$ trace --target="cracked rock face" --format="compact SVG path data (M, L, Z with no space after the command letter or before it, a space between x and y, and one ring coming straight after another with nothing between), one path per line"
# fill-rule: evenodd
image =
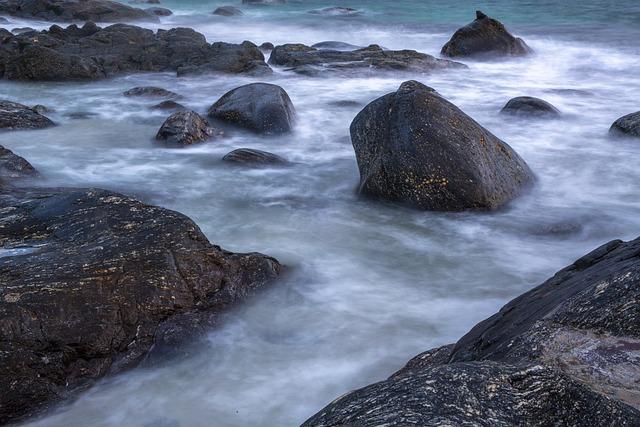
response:
M499 208L519 195L534 182L533 174L522 158L508 145L496 137L432 89L416 81L409 81L402 84L398 90L375 100L364 108L353 121L350 128L352 144L355 150L361 178L358 192L369 197L402 203L424 210L457 211L469 209L493 210Z
M428 351L414 358L401 370L387 380L350 393L330 404L303 425L308 426L367 426L382 425L397 426L476 425L499 426L602 425L631 426L640 425L640 271L640 238L630 242L612 241L584 256L541 285L513 300L493 316L477 325L455 344Z
M119 194L98 189L48 188L18 188L6 186L0 192L0 353L0 424L34 413L49 403L57 401L103 376L135 365L144 357L167 348L179 348L184 339L211 325L219 315L277 277L281 266L275 259L256 253L231 253L211 244L191 220L176 212L146 204Z

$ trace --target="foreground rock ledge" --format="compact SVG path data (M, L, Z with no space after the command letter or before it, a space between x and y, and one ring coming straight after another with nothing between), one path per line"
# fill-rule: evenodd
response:
M503 426L599 425L640 426L640 370L637 363L640 351L640 238L630 242L613 241L584 256L541 285L513 300L494 315L476 326L456 344L428 351L411 360L404 368L385 381L354 391L336 400L306 422L303 426L395 426L480 425Z
M211 244L192 221L179 213L146 204L119 194L100 189L40 188L14 188L4 185L0 193L0 294L0 424L31 414L104 376L135 365L153 349L155 355L167 347L180 348L182 340L214 322L217 316L278 276L280 266L277 260L258 253L239 254L229 252Z

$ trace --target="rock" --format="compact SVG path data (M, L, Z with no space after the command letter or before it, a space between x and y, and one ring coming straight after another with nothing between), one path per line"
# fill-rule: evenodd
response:
M0 100L0 129L7 129L11 130L18 129L39 129L54 126L53 122L45 116L26 106L18 103L4 100Z
M135 97L158 98L169 98L176 99L182 97L178 94L160 87L147 86L143 87L135 87L122 93L128 97Z
M345 16L350 17L359 15L361 12L355 9L347 7L340 7L336 6L334 7L328 7L309 11L309 13L318 15L335 16Z
M161 7L149 7L151 8L146 8L145 11L154 15L159 16L169 16L173 15L173 13L170 9Z
M19 27L12 29L11 32L18 35L33 32L37 31L36 30L30 27Z
M636 137L640 137L640 111L623 116L614 122L610 128L609 132L614 135L623 136Z
M23 158L15 154L2 146L0 146L0 189L6 185L11 184L20 179L37 177L39 175L35 168L27 161Z
M384 381L347 394L332 403L306 422L303 426L374 425L475 425L482 419L489 425L575 426L582 425L640 425L640 371L637 364L640 350L640 238L630 242L613 241L584 256L541 285L513 300L493 316L477 325L455 345L432 350L416 357L403 369Z
M297 73L310 75L329 72L339 72L344 74L383 71L390 71L397 72L402 71L427 73L435 70L465 68L465 65L452 61L437 59L432 56L411 50L392 51L383 49L375 44L365 48L349 51L328 50L311 47L301 44L286 44L275 47L269 59L269 64L286 67Z
M65 116L72 119L77 120L83 120L92 118L98 116L98 114L94 112L90 111L72 111L74 112L65 113Z
M274 45L272 43L268 42L264 42L258 47L263 51L270 51L274 49Z
M193 72L240 73L252 74L271 71L264 61L264 56L256 46L247 41L241 44L219 43L208 44L203 35L191 29L181 28L154 31L126 24L116 24L102 29L90 22L81 27L71 25L65 29L54 24L48 31L10 36L0 45L0 77L12 80L45 80L100 79L124 73L143 72L161 72L174 71L181 76Z
M286 91L279 86L265 83L252 83L229 91L210 107L208 113L210 117L263 134L278 134L291 132L295 118L295 109Z
M560 115L560 111L548 102L538 98L525 96L516 97L508 101L506 105L502 109L500 113L523 116L544 116L549 117L556 116L556 117Z
M253 5L268 5L281 4L285 4L287 0L242 0L242 4Z
M32 107L31 106L31 110L39 114L43 115L46 113L50 113L55 111L43 105L39 104L38 104Z
M0 4L0 13L23 18L54 22L90 21L97 22L158 21L156 16L144 10L126 5L116 1L106 0L1 0Z
M510 146L496 137L432 89L416 81L409 81L402 84L397 92L388 94L370 103L354 119L350 128L352 143L354 147L361 177L359 192L370 197L403 203L424 210L457 211L472 209L493 210L501 207L519 195L534 182L533 174L527 165Z
M241 16L245 14L239 9L233 6L222 6L217 8L212 12L214 15L227 16Z
M485 15L484 13L477 11L475 20L471 23L457 30L449 41L442 47L441 54L450 57L462 57L478 55L495 56L520 56L532 53L532 51L522 39L515 37L508 32L502 23Z
M345 108L350 108L361 107L362 103L352 100L338 100L336 101L331 101L329 104L336 107Z
M179 111L168 117L161 127L156 136L156 140L172 145L189 145L203 141L210 138L214 133L214 129L208 124L207 120L194 111L186 110L188 111Z
M284 165L288 164L288 161L281 157L265 151L246 148L243 148L234 150L223 157L223 161L229 162L245 166L250 166L257 167L261 166Z
M324 41L312 45L311 47L320 50L346 51L352 51L365 48L364 47L338 41Z
M150 109L165 110L183 110L187 108L181 104L171 100L165 100L149 108L152 108Z
M0 210L12 213L3 217L3 225L0 229L0 243L4 249L31 248L25 255L0 257L0 389L0 423L6 423L21 416L31 414L104 376L133 366L150 354L160 350L157 342L174 336L179 343L211 327L222 312L235 305L278 276L280 265L275 259L259 254L235 254L212 245L192 221L179 213L146 204L122 195L99 189L45 188L13 188L0 194Z

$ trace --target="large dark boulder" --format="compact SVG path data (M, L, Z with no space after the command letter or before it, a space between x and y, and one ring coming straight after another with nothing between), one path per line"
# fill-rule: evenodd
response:
M560 111L558 109L548 102L538 98L526 96L512 98L502 109L500 113L520 116L535 117L533 116L542 117L556 117L560 115Z
M15 102L0 100L0 129L39 129L54 126L54 124L50 119L29 107Z
M275 259L257 253L239 254L226 251L210 243L196 225L188 218L176 212L146 204L122 195L98 189L41 188L10 188L0 191L0 211L12 213L3 217L0 233L0 246L5 253L0 259L0 417L2 424L28 415L85 387L105 375L121 371L160 351L184 347L184 340L206 330L219 321L221 314L276 278L281 267Z
M621 136L640 137L640 111L623 116L614 122L610 128L609 132L614 135Z
M386 71L396 72L401 71L426 73L438 70L467 68L463 64L453 61L438 59L433 56L411 50L385 50L375 44L367 47L353 50L338 48L331 49L326 46L309 47L303 44L283 44L275 47L269 58L269 64L287 68L298 73L307 74L320 74L328 72L333 72L345 74L357 74Z
M287 160L277 155L265 151L247 148L241 148L232 151L224 156L222 160L226 162L243 166L254 167L275 166L288 164Z
M0 13L23 18L55 22L89 21L100 22L157 21L157 17L148 11L126 5L116 1L106 0L0 0Z
M295 118L295 109L286 91L279 86L265 83L252 83L229 91L210 107L208 113L210 117L224 122L242 127L258 133L267 134L278 134L291 132Z
M502 23L489 17L480 11L477 11L475 20L471 23L457 30L451 38L443 47L441 51L442 55L451 57L482 56L519 56L526 55L533 52L522 39L515 37L509 33Z
M4 186L13 184L17 181L27 178L33 178L40 175L37 171L28 161L2 146L0 146L0 189Z
M194 111L186 110L188 111L179 111L173 114L164 121L156 136L156 140L171 145L189 145L207 140L214 134L214 130L209 124L207 120Z
M471 209L495 210L519 195L534 182L534 177L528 166L510 146L496 137L432 89L416 81L409 81L402 84L396 92L388 94L370 103L354 119L350 128L351 136L360 172L359 192L370 197L403 203L425 210L457 211Z
M227 73L243 73L252 74L270 71L260 50L249 41L241 44L219 43L209 44L202 34L187 28L176 28L169 30L158 30L155 34L152 30L125 24L118 24L101 28L90 22L81 27L72 25L64 29L56 25L42 32L6 36L0 47L0 77L12 80L47 80L98 79L113 76L121 73L174 71L181 75L194 72Z
M513 300L493 316L477 325L455 345L431 350L418 356L387 380L350 393L335 401L306 422L304 426L444 425L516 425L549 426L609 425L630 426L640 425L640 371L637 364L640 346L640 238L630 242L613 241L584 256L541 285Z

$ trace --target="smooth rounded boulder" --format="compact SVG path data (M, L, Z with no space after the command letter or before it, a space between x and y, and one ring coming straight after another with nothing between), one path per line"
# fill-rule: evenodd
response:
M475 20L471 23L457 30L451 38L443 47L441 51L442 55L450 57L460 57L484 55L489 56L522 56L533 52L530 47L520 38L514 37L505 27L502 23L489 17L480 11L477 11Z
M159 98L167 98L176 99L182 97L176 93L166 89L158 87L150 86L143 86L141 87L135 87L124 92L123 93L124 96L131 97Z
M440 211L491 210L498 209L516 197L533 184L535 177L525 161L507 144L499 139L431 88L415 81L403 82L398 91L386 95L370 103L354 119L350 128L351 138L360 171L359 193L373 198L402 203L419 209Z
M560 111L558 109L548 102L538 98L525 96L512 98L502 109L500 113L521 116L555 117L560 115Z
M10 130L19 129L39 129L54 126L54 124L50 119L36 111L36 109L17 103L9 101L0 100L0 129L6 129Z
M232 90L225 94L214 104L210 108L208 112L209 116L218 120L244 128L262 134L280 134L292 131L295 115L295 109L286 91L279 86L265 83L252 83Z
M640 111L623 116L614 122L610 128L609 132L614 135L621 136L636 137L640 137Z
M186 111L178 111L167 118L159 130L156 136L156 140L172 145L181 145L181 146L194 144L210 138L214 134L214 130L209 124L205 118L193 111L188 110Z
M222 16L241 16L245 14L241 11L241 10L236 7L232 6L220 6L213 11L212 14Z
M241 148L232 151L224 156L222 160L226 162L233 163L238 165L254 167L282 165L287 165L287 160L275 154L260 150L245 148Z

